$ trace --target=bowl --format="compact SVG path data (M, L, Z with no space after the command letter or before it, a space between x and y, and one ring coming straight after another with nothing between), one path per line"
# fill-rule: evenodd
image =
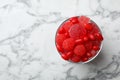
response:
M61 57L63 59L70 62L81 63L87 63L91 61L97 57L100 52L102 48L103 40L102 32L98 25L92 20L89 18L85 16L75 16L70 18L69 18L64 21L59 27L56 32L55 39L55 43L57 50Z

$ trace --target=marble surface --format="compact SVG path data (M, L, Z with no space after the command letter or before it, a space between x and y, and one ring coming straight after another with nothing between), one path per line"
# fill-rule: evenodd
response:
M120 0L0 0L0 80L120 80L120 4ZM55 37L55 33L59 25L66 19L72 16L76 16L77 15L85 15L89 17L99 25L102 30L104 37L103 47L101 52L98 57L91 62L86 64L71 63L63 60L60 57L55 47L54 41Z

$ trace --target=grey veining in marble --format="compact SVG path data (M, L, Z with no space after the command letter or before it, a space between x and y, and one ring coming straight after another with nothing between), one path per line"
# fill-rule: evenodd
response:
M0 80L120 80L120 4L120 0L0 0ZM55 40L55 34L57 29L62 22L66 19L72 16L77 16L81 15L85 15L89 17L99 25L102 30L104 37L103 47L101 52L96 59L95 59L89 63L85 64L72 63L62 60L59 55L55 47L54 38Z

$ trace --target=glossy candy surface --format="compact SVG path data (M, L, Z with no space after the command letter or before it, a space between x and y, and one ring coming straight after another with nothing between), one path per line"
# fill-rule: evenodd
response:
M91 59L97 54L100 49L101 45L102 40L103 42L103 37L99 28L94 22L90 20L91 19L85 16L77 16L75 17L70 18L60 25L60 26L57 31L56 34L55 40L56 46L57 49L63 59L66 60L74 62L85 62Z

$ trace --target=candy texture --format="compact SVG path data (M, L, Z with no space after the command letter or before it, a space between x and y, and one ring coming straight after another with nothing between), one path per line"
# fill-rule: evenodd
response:
M67 20L62 24L60 26L57 31L55 39L56 47L61 56L64 60L66 60L74 62L85 62L89 60L96 55L99 50L100 50L101 42L103 41L103 37L99 28L96 24L96 23L91 20L89 20L91 19L85 16L76 16L71 18L70 18Z

